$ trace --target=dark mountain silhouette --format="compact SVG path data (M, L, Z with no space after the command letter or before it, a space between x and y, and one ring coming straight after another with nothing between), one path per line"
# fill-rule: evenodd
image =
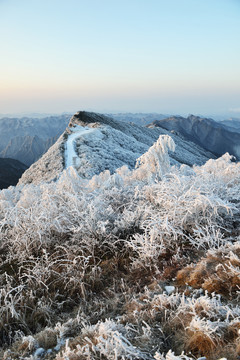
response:
M27 168L28 167L24 164L14 159L4 158L6 159L0 158L0 189L8 188L11 185L16 185L19 179L23 173Z

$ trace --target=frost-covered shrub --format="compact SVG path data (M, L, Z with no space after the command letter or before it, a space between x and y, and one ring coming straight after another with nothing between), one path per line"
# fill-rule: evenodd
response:
M224 348L226 344L233 360L239 350L240 309L235 304L239 297L239 274L240 168L238 163L231 162L228 155L199 167L169 167L167 148L174 148L171 138L163 137L139 161L139 167L132 171L124 166L111 175L108 170L88 180L81 178L72 167L65 170L57 182L12 187L0 192L0 277L1 293L0 347L13 342L23 335L36 337L47 327L54 331L57 323L66 324L68 318L76 316L76 312L80 313L85 322L72 330L67 330L64 335L58 335L59 350L53 350L52 357L75 359L98 359L102 358L123 359L133 358L192 359L187 351L192 351L196 357L208 355L211 360L218 353L225 357ZM28 348L21 350L22 359L37 356ZM214 293L223 294L229 303L224 305ZM212 296L201 293L201 289L212 292ZM170 294L164 289L170 285L173 290ZM88 341L85 328L92 334ZM42 356L47 356L46 348ZM205 355L203 349L208 345Z
M170 136L166 135L160 135L158 140L151 146L147 152L137 159L136 164L137 169L133 172L133 176L142 181L146 179L147 181L151 182L162 179L163 175L169 171L170 167L170 160L168 154L168 150L175 151L175 144L173 140Z
M126 311L123 317L124 321L128 321L134 324L141 324L144 320L152 329L161 323L162 342L161 351L166 350L166 339L171 342L172 350L180 352L184 350L187 354L189 351L196 356L210 355L219 348L221 349L222 344L226 341L231 330L231 338L233 348L234 341L238 338L238 332L233 330L239 322L240 310L238 306L225 305L219 296L204 294L195 291L189 296L177 293L170 295L166 293L154 293L147 291L137 297L133 296L126 306Z
M83 328L80 336L72 342L67 342L65 349L61 355L57 356L57 359L61 360L66 358L73 359L84 356L89 359L97 359L106 358L110 360L125 359L147 359L146 354L143 353L131 344L130 339L135 337L132 327L122 325L112 320L107 320L104 322L99 322L93 326L87 326Z
M240 245L239 241L234 244L230 243L230 242L216 249L212 249L207 252L206 257L202 258L194 267L190 265L179 271L177 275L177 279L182 285L182 283L190 285L195 288L201 288L210 292L216 292L228 296L240 291Z

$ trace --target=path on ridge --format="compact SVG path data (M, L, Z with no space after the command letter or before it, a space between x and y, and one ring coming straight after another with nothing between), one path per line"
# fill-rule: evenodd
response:
M78 139L80 137L88 134L91 133L97 129L93 129L95 128L82 127L78 125L72 129L72 133L69 135L66 143L65 158L65 168L72 166L74 167L74 164L78 156L76 152L75 147L76 139Z

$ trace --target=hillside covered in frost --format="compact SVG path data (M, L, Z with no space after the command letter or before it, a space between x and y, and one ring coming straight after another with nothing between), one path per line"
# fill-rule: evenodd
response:
M240 264L240 164L232 161L228 153L216 160L210 159L204 164L191 167L185 164L172 165L168 153L177 151L177 145L168 134L161 135L150 149L139 157L134 169L124 165L111 172L106 170L96 175L83 177L76 159L75 134L81 124L74 123L68 144L73 145L72 154L64 153L69 166L61 171L56 181L45 181L20 184L0 192L0 358L6 360L105 360L173 360L206 358L210 360L224 358L232 360L240 356L240 310L239 306ZM94 128L88 124L83 137L90 131L88 141L93 141Z
M89 179L107 169L113 174L120 167L126 165L131 169L135 168L136 159L148 150L158 138L161 135L171 135L176 145L176 152L170 152L170 158L171 164L186 164L191 165L195 164L202 165L210 158L216 158L213 154L207 151L195 144L185 140L179 135L172 133L160 127L152 129L147 128L131 123L116 120L110 117L100 114L82 111L80 111L71 118L69 125L57 141L40 160L33 164L24 174L19 183L21 184L32 183L38 184L42 181L51 181L58 178L64 169L69 165L67 160L70 155L73 159L73 164L78 173L81 177Z

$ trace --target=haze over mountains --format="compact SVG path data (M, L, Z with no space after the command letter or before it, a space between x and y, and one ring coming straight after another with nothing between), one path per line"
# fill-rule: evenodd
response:
M43 153L52 145L65 129L69 121L69 115L62 115L60 116L52 116L40 119L36 118L4 118L0 119L0 157L5 158L12 158L18 160L28 166L40 158Z
M227 152L234 156L240 161L240 121L222 121L220 124L212 119L197 117L199 116L190 115L186 118L179 116L174 116L161 120L157 120L148 125L148 127L162 127L169 130L173 130L183 135L187 139L199 145L209 151L213 152L216 156L220 156ZM229 124L233 124L230 128Z
M109 113L111 114L106 114L104 115L109 116L119 121L132 122L138 125L144 126L152 122L152 121L165 119L165 118L169 116L165 114L151 113Z
M226 126L233 131L235 131L240 132L240 118L228 118L230 119L220 121L220 125L221 124Z

